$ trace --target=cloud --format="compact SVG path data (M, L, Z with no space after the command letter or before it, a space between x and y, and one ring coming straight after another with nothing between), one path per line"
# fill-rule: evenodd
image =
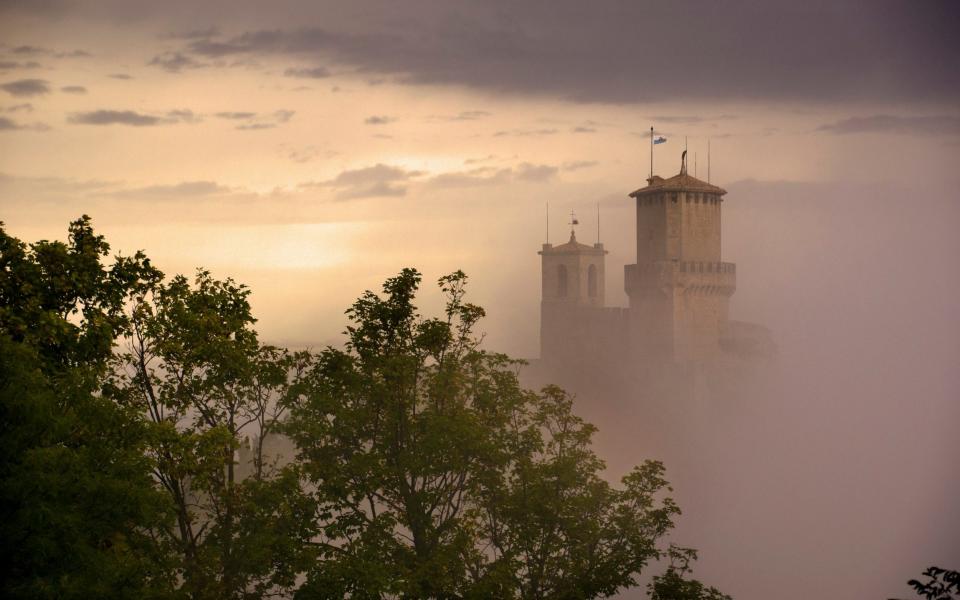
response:
M271 129L277 127L276 123L246 123L235 126L237 130L258 130Z
M934 3L919 11L908 3L883 1L873 10L865 11L858 4L817 0L801 3L749 3L732 6L704 0L687 3L620 3L614 9L585 10L582 0L535 0L519 3L495 0L467 5L424 2L384 15L383 6L356 2L347 27L306 8L291 8L291 18L304 26L285 29L250 29L233 37L190 40L182 50L199 57L268 56L335 63L362 73L411 85L454 85L501 93L545 96L581 102L628 103L681 99L922 100L956 101L960 96L960 75L949 58L956 54L955 26L960 8L955 2ZM671 48L669 65L663 64L662 49ZM637 23L662 24L648 27L638 36ZM332 22L328 28L311 25L323 21Z
M599 161L585 160L581 160L577 161L570 161L563 163L562 170L567 171L574 171L595 166L599 164Z
M404 196L407 191L406 183L413 179L420 177L425 174L420 171L413 171L380 163L374 166L344 171L331 180L320 182L308 182L300 185L305 188L318 187L329 187L335 189L335 198L342 200L375 197L397 197Z
M220 33L218 29L212 26L205 29L182 31L184 32L170 32L161 36L161 39L176 40L190 40L211 38L216 36Z
M206 180L188 181L170 185L154 185L137 188L125 189L110 194L118 197L199 197L224 194L232 192L231 188Z
M364 120L364 123L368 125L383 125L391 123L396 121L396 119L391 117L387 116L374 115L369 117Z
M84 86L72 85L70 86L64 86L60 88L60 91L64 93L75 94L86 94L87 90Z
M924 135L924 136L941 135L960 135L960 116L945 115L929 116L910 116L875 115L864 117L853 117L820 126L817 130L838 134L881 133Z
M306 78L318 79L329 77L331 74L329 70L323 67L315 67L311 68L289 68L284 71L285 77Z
M250 119L256 117L258 113L252 112L219 112L214 115L219 118L233 120L241 120Z
M52 52L45 48L28 45L21 45L11 49L11 53L19 55L25 55L32 56L49 54Z
M326 158L331 158L339 153L331 150L321 151L317 146L309 145L303 147L293 148L283 145L280 148L281 153L288 159L294 162L303 164L322 156Z
M546 128L541 128L539 129L522 129L504 130L498 131L493 134L494 137L534 137L552 135L558 133L558 129Z
M516 179L521 181L534 182L542 182L554 179L558 172L558 168L553 166L545 165L539 165L527 163L522 163L516 169Z
M14 61L0 61L0 70L29 69L39 68L43 65L35 61L20 62Z
M428 185L443 188L460 188L502 184L510 181L513 177L512 169L506 168L499 169L490 167L483 167L460 172L450 172L437 175L429 180Z
M30 202L37 200L54 200L69 197L83 196L100 194L118 186L118 182L98 180L77 180L69 178L53 177L37 177L19 176L0 173L0 189L4 194L4 198L23 198Z
M127 110L95 110L95 111L72 113L68 118L68 122L75 124L98 125L106 125L119 124L135 126L152 126L162 124L166 122L163 118L139 113Z
M292 110L280 109L268 114L246 111L228 111L215 113L216 117L223 119L242 122L235 127L239 130L261 130L274 128L280 124L288 122L296 113Z
M89 52L79 49L64 52L62 51L57 52L48 48L29 45L22 45L13 48L9 51L13 54L24 56L34 56L51 55L60 58L79 58L92 56Z
M528 163L524 162L512 168L479 167L465 171L441 173L429 179L426 184L434 187L447 188L459 188L506 184L514 181L540 183L549 181L555 178L559 170L556 166Z
M51 128L47 125L39 122L27 125L17 123L15 120L0 115L0 131L30 130L37 131L47 131Z
M570 130L574 133L596 133L596 128L588 126L577 126Z
M10 94L16 97L28 97L50 93L50 88L47 81L39 79L23 79L3 84L0 84L0 88Z
M85 50L78 49L67 52L58 52L53 55L59 58L83 58L92 56L93 55Z
M711 117L707 116L685 115L671 115L651 116L647 118L656 123L677 124L694 124L713 121L728 120L738 119L737 115L726 114L723 114Z
M481 110L470 110L468 111L463 111L455 115L435 115L428 117L429 120L440 121L469 121L478 120L492 115L491 113Z
M134 78L131 75L123 73L114 73L107 76L113 79L122 80L130 80Z
M22 111L25 112L32 112L33 108L33 105L29 103L23 103L1 108L2 112L6 112L13 113Z
M166 52L152 58L148 64L151 66L157 66L169 72L176 73L188 68L190 69L201 68L207 65L197 61L191 57L178 52Z
M68 122L73 124L94 125L112 125L117 124L138 127L153 126L183 122L193 123L201 120L199 116L189 110L175 110L169 111L162 116L140 113L129 110L115 110L101 109L93 111L72 113L68 117Z
M196 123L202 121L202 117L191 110L187 109L170 110L166 114L167 118L174 122L180 121L178 122Z

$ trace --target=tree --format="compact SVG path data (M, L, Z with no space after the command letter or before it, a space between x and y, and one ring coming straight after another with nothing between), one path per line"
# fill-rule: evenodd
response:
M671 546L668 551L669 565L665 573L654 577L648 588L650 600L731 600L731 597L722 593L714 587L707 587L697 580L684 578L692 570L690 563L696 560L697 555L694 549Z
M908 584L915 589L917 595L928 600L954 600L960 597L960 572L932 566L925 570L923 574L928 581L921 581L914 579L909 580Z
M157 532L179 555L184 590L193 598L226 598L259 597L287 594L294 587L304 556L301 540L311 535L310 506L301 492L295 465L279 465L264 456L263 444L284 415L309 356L260 343L254 330L247 288L228 279L220 281L201 269L192 283L182 275L155 285L136 298L131 311L127 351L117 357L113 389L116 399L148 416L151 434L147 455L152 461L154 478L173 504L176 525ZM252 444L249 461L238 463L239 450Z
M661 462L647 461L622 478L619 489L601 478L605 466L590 447L595 428L572 413L573 399L557 386L549 386L518 409L508 423L508 458L498 476L485 486L476 510L481 524L482 538L490 550L482 556L474 571L485 594L496 589L497 595L528 599L605 597L637 584L636 578L647 565L661 556L657 543L667 533L680 509L662 493L669 490Z
M149 462L143 453L147 433L136 413L104 398L101 393L114 339L128 323L123 311L125 299L160 276L143 254L116 258L108 269L101 264L110 250L103 237L94 234L88 216L70 224L68 243L42 241L28 246L0 229L0 507L0 537L3 541L3 596L17 598L164 597L173 594L174 576L165 547L149 533L169 521L168 505L152 486Z
M413 303L422 277L414 269L406 269L383 285L383 297L368 291L346 312L351 320L346 349L325 348L304 378L304 393L293 406L284 430L297 442L307 486L315 498L318 536L309 542L317 551L317 561L297 595L304 598L463 597L540 598L588 598L606 596L632 584L649 560L662 556L656 542L669 530L677 508L667 497L662 464L650 462L636 468L615 488L600 477L605 464L589 448L594 428L573 415L571 398L554 386L539 394L522 388L516 375L520 362L481 350L473 330L484 310L464 301L466 277L461 271L438 280L447 301L443 317L422 319Z

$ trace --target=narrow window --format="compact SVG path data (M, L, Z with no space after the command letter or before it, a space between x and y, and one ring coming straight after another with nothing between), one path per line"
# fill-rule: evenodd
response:
M566 297L568 292L568 275L566 267L567 266L561 265L558 268L558 296L562 297Z
M592 298L597 296L597 270L595 265L591 264L588 268L588 296Z

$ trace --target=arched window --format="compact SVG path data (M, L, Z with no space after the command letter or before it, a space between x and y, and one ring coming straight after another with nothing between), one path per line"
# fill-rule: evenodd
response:
M592 298L597 296L597 270L595 265L591 264L588 268L587 274L588 292L588 296Z
M562 297L566 297L568 293L568 275L566 267L567 266L561 265L558 268L558 296Z

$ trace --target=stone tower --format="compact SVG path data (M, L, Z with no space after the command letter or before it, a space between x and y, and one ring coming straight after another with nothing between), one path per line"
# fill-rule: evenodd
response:
M542 259L541 346L541 357L551 362L574 360L588 348L592 337L590 314L602 310L604 306L605 272L605 257L607 253L600 242L591 246L576 241L575 232L572 227L569 241L555 247L548 243L543 244L540 254Z
M720 343L727 330L729 299L736 289L735 265L721 261L721 206L725 190L688 175L684 163L679 174L666 179L654 175L647 180L648 185L629 194L636 202L637 263L625 266L625 290L629 297L629 320L631 353L643 360L666 360L672 362L704 361L719 357L721 350Z

